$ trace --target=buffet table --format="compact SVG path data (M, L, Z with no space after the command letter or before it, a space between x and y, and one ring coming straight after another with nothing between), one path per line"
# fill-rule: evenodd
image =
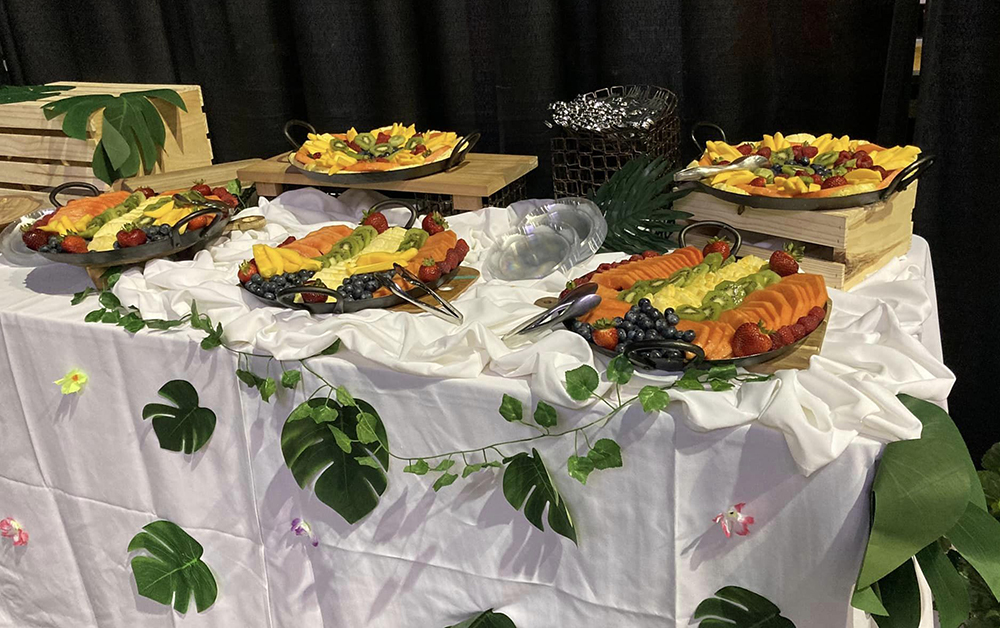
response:
M0 626L355 626L421 628L453 625L491 607L521 626L687 626L696 605L725 585L738 585L766 596L799 626L842 628L853 620L850 598L868 534L870 481L883 442L920 434L873 389L912 393L943 404L954 379L942 363L929 248L916 236L911 250L847 295L832 290L834 312L824 349L809 370L727 392L677 392L666 412L647 414L635 405L606 430L623 448L624 467L594 473L585 486L568 476L563 462L573 451L571 438L533 441L572 512L580 544L533 526L503 498L498 471L486 470L435 492L430 477L405 474L393 459L388 486L376 510L353 526L297 484L284 464L279 438L284 420L316 384L306 371L301 385L266 402L233 376L241 358L222 349L203 351L197 343L203 334L187 328L129 334L119 327L82 322L91 306L70 306L70 297L90 281L83 270L57 265L23 268L0 263L0 517L14 516L31 534L28 546L0 545ZM279 357L287 368L324 348L335 335L345 345L337 354L308 359L310 368L376 407L398 454L406 457L531 436L528 426L504 421L496 412L505 393L533 408L541 398L557 407L561 426L582 425L607 411L573 401L561 390L566 370L594 360L585 342L567 331L552 334L531 347L510 352L497 337L533 311L533 297L558 288L564 276L512 286L487 278L456 302L467 318L460 328L423 316L368 312L336 320L265 311L251 296L226 291L251 235L237 235L177 269L162 261L122 277L114 293L149 317L177 315L192 298L226 326L227 339ZM209 611L183 615L138 595L129 564L128 542L145 525L160 518L173 521L199 541L220 588ZM218 419L209 444L191 455L163 451L142 411L166 381L189 380ZM326 209L261 202L269 224L260 238L276 242ZM452 219L452 227L477 248L508 221L504 210L489 209ZM726 537L712 519L738 502L754 520L747 536ZM81 394L63 396L54 382L76 367L89 377ZM309 522L318 544L291 531L294 518ZM254 368L280 374L279 362L254 357ZM812 402L790 403L793 393Z

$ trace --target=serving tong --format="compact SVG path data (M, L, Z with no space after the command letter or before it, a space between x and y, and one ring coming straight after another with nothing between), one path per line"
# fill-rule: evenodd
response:
M761 155L746 155L735 160L728 165L697 166L681 170L675 173L673 177L675 181L699 181L704 178L718 174L723 172L741 170L753 170L759 168L767 167L769 160L765 157Z
M596 292L598 288L597 284L588 283L572 290L551 307L503 335L501 339L505 344L509 344L514 340L533 335L545 330L550 329L568 320L577 318L586 314L598 306L602 299Z
M377 280L394 295L412 305L445 321L461 324L464 320L462 313L449 303L428 285L420 280L400 264L394 264L394 269L396 273L411 284L423 290L439 303L440 307L430 305L412 297L404 291L391 279L381 274L377 275Z

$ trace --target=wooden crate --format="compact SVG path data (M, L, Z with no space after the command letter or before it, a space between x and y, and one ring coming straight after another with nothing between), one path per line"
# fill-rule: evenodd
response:
M40 109L45 103L73 96L99 94L119 95L124 92L161 88L175 89L181 97L189 111L184 112L166 103L153 100L167 127L166 139L154 172L167 172L211 165L212 152L200 86L193 85L162 85L107 83L59 82L52 85L73 85L73 89L40 100L0 105L0 224L4 224L38 208L48 206L48 190L67 181L86 181L102 189L109 187L94 176L90 166L94 148L101 137L102 117L99 112L91 117L88 124L88 138L86 142L67 137L61 130L63 116L48 121Z
M744 239L741 255L753 254L767 259L775 248L779 248L782 241L792 240L805 245L805 257L801 264L803 271L822 275L830 288L849 289L889 262L893 257L903 255L909 250L913 228L912 214L915 203L917 184L915 183L885 201L862 207L828 211L791 211L756 209L733 204L704 193L694 192L674 203L675 208L692 214L691 222L710 220L725 222L740 231ZM708 233L691 233L691 243L700 246L712 234Z
M134 177L117 181L112 187L117 190L124 190L131 191L141 187L149 187L158 192L174 189L188 188L196 182L200 181L212 187L223 186L228 182L237 178L238 171L252 166L263 160L257 159L250 159L234 162L229 162L196 168ZM246 185L250 182L242 181Z

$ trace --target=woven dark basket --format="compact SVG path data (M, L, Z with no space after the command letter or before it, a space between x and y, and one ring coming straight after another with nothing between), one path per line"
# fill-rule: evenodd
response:
M666 88L644 85L607 87L584 95L588 100L627 95L664 100L666 105L649 129L627 129L596 132L555 127L557 135L551 139L552 172L554 197L580 196L587 197L604 183L628 161L639 155L667 156L671 169L678 165L680 157L679 143L680 127L678 99L674 93Z

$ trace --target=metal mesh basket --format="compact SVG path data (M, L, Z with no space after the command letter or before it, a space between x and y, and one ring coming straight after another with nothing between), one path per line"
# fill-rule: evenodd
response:
M614 96L626 96L662 101L663 105L652 125L645 129L614 129L598 132L557 127L557 135L551 139L552 172L554 197L580 196L587 197L604 183L628 161L640 155L666 156L671 163L670 168L677 166L680 158L679 144L680 124L677 96L668 89L654 86L633 85L605 88L583 95L587 99L599 99Z

